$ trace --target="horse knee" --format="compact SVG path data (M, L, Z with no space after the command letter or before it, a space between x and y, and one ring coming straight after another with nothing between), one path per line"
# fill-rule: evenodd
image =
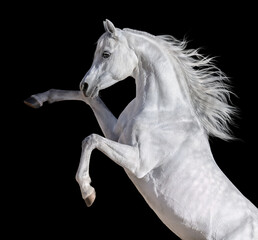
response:
M86 146L90 146L94 145L97 141L98 135L96 134L92 134L88 136L82 141L82 148L85 148Z
M140 163L142 162L140 161L139 165L133 172L134 175L138 178L139 178L139 179L144 177L150 170L149 170L142 165Z

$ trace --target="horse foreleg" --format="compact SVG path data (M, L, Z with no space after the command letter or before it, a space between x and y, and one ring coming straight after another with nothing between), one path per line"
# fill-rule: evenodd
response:
M44 102L52 103L55 102L69 100L76 100L83 101L89 105L92 109L99 124L103 132L106 137L113 140L117 140L117 137L113 130L117 120L116 118L110 111L99 97L93 98L89 98L85 97L81 91L73 91L63 90L51 89L46 92L35 94L30 97L23 102L29 106L34 108L38 108L42 106Z
M114 131L117 121L117 119L107 107L101 99L102 98L97 97L95 98L90 98L89 100L89 104L94 113L95 116L101 129L105 136L105 137L110 139L116 141L118 140L118 136Z
M83 101L87 103L87 99L83 94L81 91L60 90L55 89L51 89L45 92L33 95L24 101L24 103L31 107L36 108L38 108L42 106L44 102L52 103L54 102L68 100L79 100Z
M128 170L137 177L141 177L145 175L145 170L147 169L142 168L141 161L139 155L139 151L137 146L131 146L119 143L100 136L96 134L93 134L88 137L82 142L82 153L78 170L76 175L76 179L80 186L82 196L88 206L92 206L91 205L95 199L95 192L94 188L90 184L91 180L89 174L89 169L90 157L92 150L97 149L104 153L107 156L116 163L122 167Z

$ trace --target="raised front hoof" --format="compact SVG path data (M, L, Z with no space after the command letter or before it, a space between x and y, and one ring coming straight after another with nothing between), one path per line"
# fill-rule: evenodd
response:
M34 97L31 97L27 98L24 102L25 104L31 107L36 109L37 108L41 107L41 105Z
M90 195L85 199L84 199L87 206L88 207L90 207L93 203L94 202L96 197L96 194L95 189L91 195Z

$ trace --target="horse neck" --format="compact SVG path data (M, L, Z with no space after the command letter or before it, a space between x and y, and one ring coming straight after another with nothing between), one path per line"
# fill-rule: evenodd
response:
M136 96L137 106L147 108L151 110L156 110L174 112L189 115L190 111L190 105L185 94L184 93L182 87L179 83L178 72L175 71L173 63L171 60L171 56L161 47L151 41L142 41L137 44L137 48L134 47L139 60L138 65L133 74L136 81Z

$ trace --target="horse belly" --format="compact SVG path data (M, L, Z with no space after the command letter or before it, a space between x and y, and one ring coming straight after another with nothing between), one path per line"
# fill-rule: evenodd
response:
M257 224L257 208L250 203L233 185L211 160L202 170L200 167L194 170L194 165L188 173L187 167L181 166L182 172L178 170L172 171L172 163L169 163L165 166L153 170L141 179L135 177L128 172L127 173L129 177L142 195L148 204L167 227L182 239L187 240L218 239L222 239L232 231L238 228L239 224L250 218L250 214L254 214L256 219L254 224ZM188 166L192 164L187 163Z
M147 174L144 178L137 178L129 172L125 170L127 174L143 197L150 207L156 214L165 225L180 238L185 240L189 239L194 240L204 240L206 239L203 234L199 232L195 229L190 226L191 222L191 217L189 213L185 207L181 205L179 201L175 198L173 196L161 194L160 190L160 186L157 186L157 183L153 177L152 173ZM173 192L172 186L169 192Z

